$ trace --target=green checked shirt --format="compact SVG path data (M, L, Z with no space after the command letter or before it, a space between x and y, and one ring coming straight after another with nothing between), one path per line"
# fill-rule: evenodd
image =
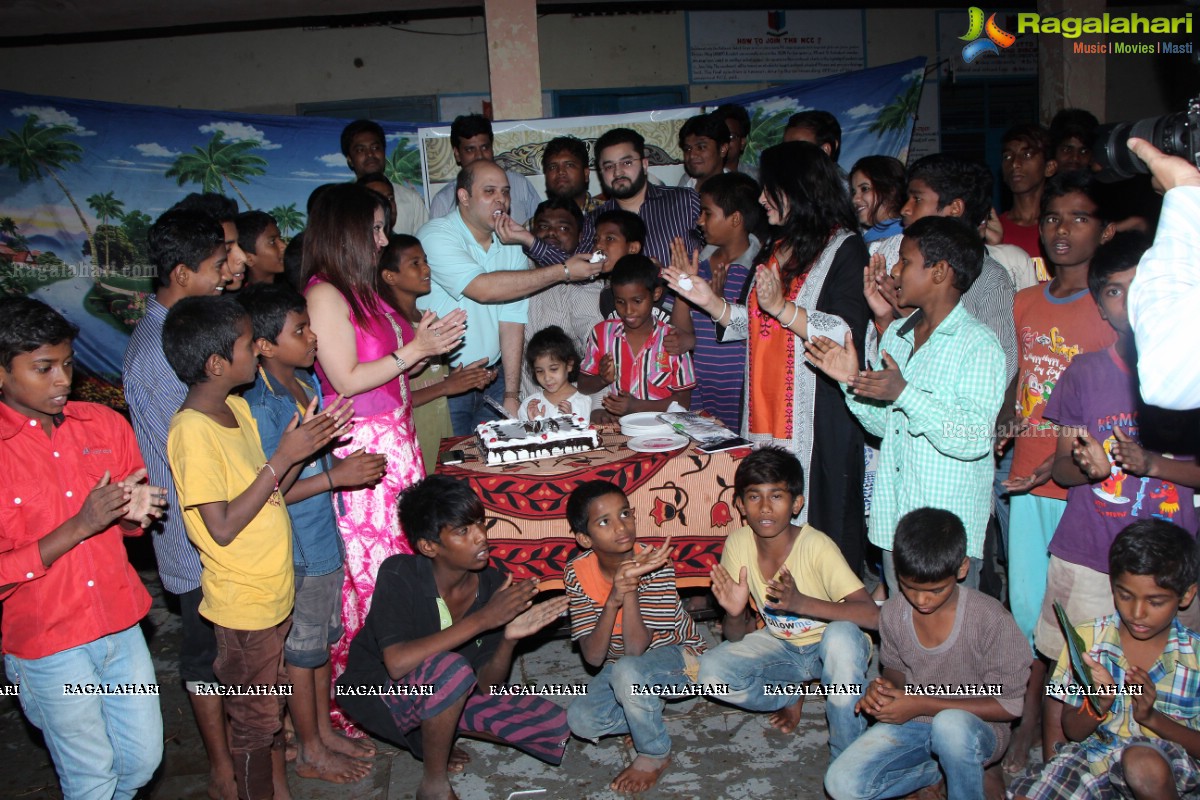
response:
M968 556L980 559L991 505L994 464L992 453L995 420L1003 401L1005 386L1005 355L995 335L958 304L914 355L914 328L922 312L897 320L885 331L880 346L898 365L907 385L897 400L885 403L856 397L843 384L848 406L867 431L883 439L869 521L869 540L884 550L891 550L896 526L904 513L927 506L954 512L966 528Z

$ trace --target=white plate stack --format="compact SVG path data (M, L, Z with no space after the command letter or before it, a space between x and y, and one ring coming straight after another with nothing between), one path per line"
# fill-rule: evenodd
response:
M648 436L663 436L675 433L672 427L658 418L658 412L640 412L623 416L619 420L621 433L626 436L632 438Z

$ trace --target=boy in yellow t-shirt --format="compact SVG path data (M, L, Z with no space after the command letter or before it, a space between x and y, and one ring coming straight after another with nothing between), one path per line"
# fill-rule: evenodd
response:
M264 456L255 422L244 399L229 394L236 387L254 382L259 355L247 313L232 299L199 297L182 299L169 311L163 327L163 351L172 369L190 390L170 426L167 451L189 538L198 549L202 565L200 613L214 623L219 651L213 671L225 686L254 688L244 696L228 696L224 707L231 720L232 752L239 798L271 796L274 778L286 786L281 730L282 694L270 694L283 672L282 655L294 597L290 521L281 494L295 481L304 460L340 434L350 413L346 403L334 403L320 415L310 406L304 425L291 424L270 460Z
M698 684L727 686L727 693L718 699L749 710L773 712L769 723L786 734L794 731L800 717L797 685L818 678L828 692L826 708L832 754L835 758L866 729L866 720L853 712L862 693L871 647L861 628L878 629L879 610L830 538L808 525L798 526L792 522L803 506L803 470L795 455L771 446L756 451L741 462L734 476L735 504L748 526L732 533L727 539L720 564L712 570L712 591L726 613L723 629L725 642L701 656ZM766 626L755 630L759 614Z

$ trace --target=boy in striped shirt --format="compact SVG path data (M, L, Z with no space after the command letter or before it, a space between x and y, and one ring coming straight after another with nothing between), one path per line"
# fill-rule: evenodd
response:
M673 401L687 409L696 380L690 354L670 355L664 341L671 332L671 326L655 317L654 308L664 291L658 267L646 256L630 254L618 260L610 278L618 318L601 321L592 331L580 369L579 390L590 396L611 385L613 392L603 397L602 407L593 412L593 419L603 422L636 412L667 410Z
M603 668L590 682L587 695L573 701L568 709L568 723L574 735L594 741L602 736L628 733L638 754L634 761L613 780L611 789L625 793L639 793L653 787L670 762L670 740L662 716L666 696L689 696L705 644L691 618L684 611L677 592L668 539L657 549L637 544L635 515L622 489L606 481L590 481L574 489L567 503L567 519L579 545L585 552L568 563L564 577L571 618L571 634L589 666Z

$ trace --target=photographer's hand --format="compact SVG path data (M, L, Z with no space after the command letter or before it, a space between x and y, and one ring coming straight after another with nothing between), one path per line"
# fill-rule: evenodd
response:
M1200 186L1200 171L1190 162L1180 157L1166 155L1147 141L1132 136L1128 141L1128 148L1146 164L1152 175L1152 185L1159 191L1164 193L1177 186Z

